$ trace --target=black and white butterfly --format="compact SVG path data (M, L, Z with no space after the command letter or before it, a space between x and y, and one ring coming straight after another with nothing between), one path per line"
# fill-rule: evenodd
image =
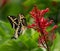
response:
M13 29L15 29L15 32L13 37L11 37L15 39L19 37L21 33L25 30L27 25L26 20L26 18L21 14L20 13L18 17L12 16L8 16L8 20L9 20L11 24Z

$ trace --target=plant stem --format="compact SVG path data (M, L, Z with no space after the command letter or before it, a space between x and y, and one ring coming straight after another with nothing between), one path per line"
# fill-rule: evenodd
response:
M50 49L48 45L47 41L44 34L43 33L45 43L47 48L46 47L47 51L50 51Z
M50 49L48 45L47 41L45 37L46 36L43 32L41 28L42 37L43 36L44 36L44 40L47 48L46 47L47 51L50 51Z

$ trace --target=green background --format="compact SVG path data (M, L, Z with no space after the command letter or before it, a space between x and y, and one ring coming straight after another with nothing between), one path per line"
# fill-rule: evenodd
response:
M10 38L13 36L14 30L14 28L13 30L7 18L7 16L12 16L10 15L18 17L18 14L21 13L25 16L28 24L31 24L33 22L29 13L33 8L35 4L40 10L48 8L51 10L49 12L45 14L45 17L50 17L54 19L55 21L54 20L55 24L57 24L59 26L57 30L56 31L56 38L53 43L53 44L50 49L52 50L50 51L60 51L60 0L7 0L7 3L2 7L0 7L0 51L44 51L42 49L38 47L38 32L34 31L36 30L30 29L26 30L23 36L22 34L18 39L14 40ZM52 28L51 26L48 30ZM4 0L0 0L2 1Z

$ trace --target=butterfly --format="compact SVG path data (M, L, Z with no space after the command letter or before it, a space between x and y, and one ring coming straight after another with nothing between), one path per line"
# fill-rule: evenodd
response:
M13 29L15 30L14 35L12 38L16 39L21 35L19 34L23 34L21 33L26 29L27 23L26 22L26 18L21 14L20 13L18 17L12 16L8 16L8 20L9 20Z

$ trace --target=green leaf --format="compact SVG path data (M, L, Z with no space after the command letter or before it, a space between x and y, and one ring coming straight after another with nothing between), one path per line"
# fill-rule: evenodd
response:
M32 51L33 50L33 51L36 51L40 49L41 50L40 48L37 48L38 47L38 42L37 42L37 39L38 39L38 33L35 30L32 29L28 29L25 33L20 35L20 37L18 39L14 40L14 39L11 39L11 36L13 35L14 31L9 23L6 22L0 21L0 51L20 51L21 50L21 51ZM36 48L37 48L37 49ZM35 49L36 49L36 50Z
M51 51L60 51L60 34L58 32L56 35L56 38L51 48Z
M7 41L5 40L10 39L13 34L13 30L14 31L9 23L8 23L1 21L0 22L0 42L1 40L0 44L3 43L4 43L4 41Z

